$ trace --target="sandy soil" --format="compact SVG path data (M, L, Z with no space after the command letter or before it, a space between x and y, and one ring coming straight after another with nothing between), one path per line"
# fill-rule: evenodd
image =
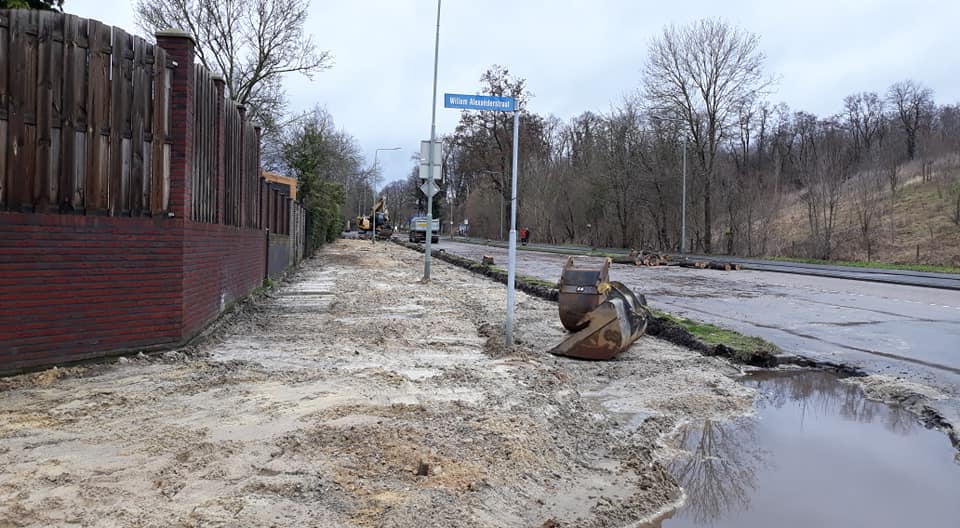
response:
M689 420L749 413L754 392L732 380L740 372L721 359L704 357L653 338L643 338L615 362L591 363L553 357L543 353L564 335L553 304L518 293L517 347L508 350L500 344L504 286L435 260L432 284L420 285L421 255L394 245L341 240L326 249L268 297L251 303L203 344L193 349L0 379L0 527L41 526L386 526L624 526L648 518L677 501L683 492L661 464L670 453L660 438Z

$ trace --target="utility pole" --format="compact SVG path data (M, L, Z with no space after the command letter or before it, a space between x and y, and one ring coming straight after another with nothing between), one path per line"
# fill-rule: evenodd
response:
M428 172L429 182L435 181L434 152L434 144L436 140L436 117L437 95L438 64L439 46L439 37L441 6L441 0L438 0L437 7L437 15L435 45L435 53L433 83L431 127L429 153L428 159L429 167ZM423 282L429 282L430 278L430 270L431 248L433 214L432 209L432 195L427 194L427 215L428 219L427 232L425 238L424 271Z

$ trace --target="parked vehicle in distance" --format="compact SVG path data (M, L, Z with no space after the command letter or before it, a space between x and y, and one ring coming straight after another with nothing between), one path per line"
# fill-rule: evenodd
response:
M426 237L427 227L431 222L429 217L425 215L412 216L409 222L409 242L424 242ZM431 242L436 243L439 241L440 219L432 219Z

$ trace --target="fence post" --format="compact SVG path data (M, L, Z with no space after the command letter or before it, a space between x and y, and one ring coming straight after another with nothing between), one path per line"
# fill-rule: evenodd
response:
M171 85L171 122L170 133L173 141L170 159L170 187L169 210L175 217L190 218L192 199L191 177L193 171L195 103L195 71L194 66L196 43L191 34L177 28L156 32L157 45L166 51L169 59L175 62Z
M213 76L216 94L216 105L214 121L215 136L214 143L215 147L216 187L216 224L224 224L225 220L225 101L225 80L219 76Z

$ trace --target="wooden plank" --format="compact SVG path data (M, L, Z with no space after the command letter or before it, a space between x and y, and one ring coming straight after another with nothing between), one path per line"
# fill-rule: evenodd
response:
M7 80L8 76L7 71L8 65L4 61L0 63L0 210L7 209L7 198L7 117L8 93ZM7 58L9 54L8 40L9 36L9 19L5 11L0 11L0 57Z
M223 116L224 122L224 139L223 143L224 177L223 205L224 213L223 221L225 225L232 225L232 167L233 157L232 120L234 111L233 106L230 102L225 100Z
M129 182L124 180L124 176L129 177L129 173L124 174L123 167L124 112L129 84L124 77L123 64L125 41L129 41L129 36L119 28L113 27L108 29L112 32L110 59L109 94L108 102L110 106L109 131L108 135L109 153L107 174L108 206L111 215L119 215L123 210L128 208L125 200Z
M22 88L21 96L25 122L29 125L36 125L36 115L38 88L39 27L41 12L36 10L18 11L18 15L26 15L22 20L22 29L17 46L24 46L23 64L18 65L21 69L18 79Z
M151 214L158 215L162 210L163 194L162 185L163 175L162 170L163 148L166 138L163 128L163 123L165 110L164 101L164 81L166 69L163 65L166 60L161 60L163 51L158 48L154 47L155 61L152 68L151 81L152 99L151 104L152 108L150 146L151 151L150 182L150 198L149 207Z
M202 113L200 109L202 106L202 78L203 72L199 65L193 65L194 70L194 102L193 127L194 131L193 136L193 150L192 171L190 175L190 188L191 192L190 215L194 221L200 221L199 209L199 205L201 201L201 194L199 174L201 170L201 165L197 159L202 156L201 142L202 136L199 130L202 122Z
M6 184L7 166L7 123L6 119L0 119L0 210L4 210L8 207L7 200Z
M61 14L56 14L49 26L50 80L50 137L51 141L49 175L47 192L50 210L61 210L63 202L64 193L61 187L63 135L62 131L64 102L63 98L64 60L64 37L65 25L67 18Z
M38 212L54 212L57 207L57 180L52 154L53 102L54 69L58 74L62 66L53 62L52 48L57 44L52 41L53 26L61 21L61 17L58 13L38 11L38 48L36 114L36 131L37 137L34 185L32 196L32 202Z
M87 103L88 114L87 133L87 147L88 151L85 196L85 209L88 214L102 214L108 212L109 204L108 173L109 169L110 83L110 28L95 20L89 20L88 78Z
M59 203L61 212L77 211L83 208L82 193L85 178L82 169L78 175L78 159L85 158L84 153L76 151L76 132L85 132L86 50L80 43L86 44L87 23L73 15L63 15L63 26L62 75L59 81L62 104L60 108L61 144L59 175ZM79 167L86 167L81 163Z
M146 42L139 38L134 40L134 57L131 62L132 89L131 98L132 105L130 117L131 136L130 173L130 185L128 201L132 215L140 215L144 208L145 199L144 176L144 143L145 115L150 102L149 78L144 69L148 67L145 63Z
M204 112L207 118L206 128L204 132L206 145L205 168L207 176L206 200L207 208L207 222L216 223L216 186L217 182L216 155L216 129L217 125L216 102L216 89L212 77L208 73L206 81L206 93Z
M164 143L162 153L162 177L161 181L162 197L162 211L167 211L169 207L170 179L171 153L172 145L168 143Z
M8 208L12 210L20 210L31 207L32 173L29 166L35 162L33 152L29 153L30 161L25 160L29 156L24 147L27 133L24 102L27 96L25 92L25 78L29 53L29 47L26 29L28 22L28 12L23 10L10 11L9 27L10 49L10 57L5 66L9 67L8 76L8 116L7 133L9 144L6 179Z
M8 91L8 64L0 64L0 120L7 120ZM9 44L9 18L7 12L0 10L0 57L6 58L10 57ZM0 187L3 186L4 173L0 173ZM4 202L0 199L0 206Z
M205 154L204 159L204 168L206 180L205 193L206 221L212 223L216 220L215 190L216 186L215 153L215 112L216 108L214 99L215 89L211 76L208 74L205 79L205 94L203 111L205 116L204 141Z
M85 130L76 130L74 133L73 150L75 154L71 175L72 183L72 188L75 190L71 200L74 212L82 212L86 210L87 204L86 198L87 160L87 155L88 151L87 146L89 135Z

